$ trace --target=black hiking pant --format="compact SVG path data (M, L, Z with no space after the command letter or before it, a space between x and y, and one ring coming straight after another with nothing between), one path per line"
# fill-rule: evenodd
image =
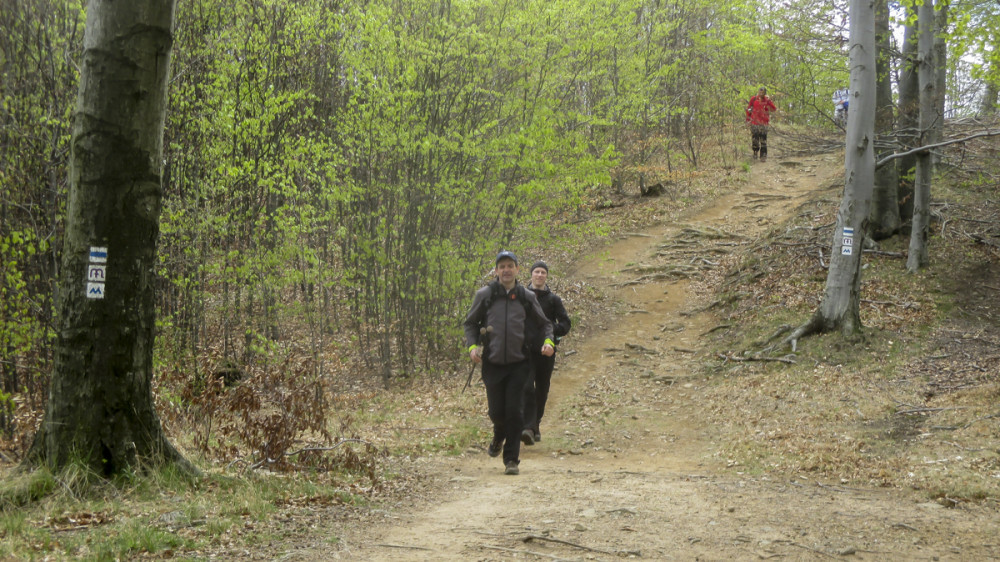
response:
M494 440L504 440L503 451L503 460L505 464L510 461L519 462L520 437L523 426L523 411L524 389L529 377L529 362L525 360L520 362L506 365L498 365L483 361L482 378L486 389L488 405L488 415L493 424Z
M767 154L767 145L768 125L751 125L751 142L754 158L757 158L758 154L762 158L766 158Z
M544 413L551 382L552 373L554 368L555 355L547 357L539 353L532 353L531 360L531 375L525 387L524 410L524 429L531 430L535 433L540 433L539 428Z

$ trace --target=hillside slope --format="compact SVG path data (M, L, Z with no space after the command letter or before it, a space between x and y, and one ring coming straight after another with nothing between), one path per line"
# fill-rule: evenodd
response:
M427 478L424 492L388 509L368 511L360 521L341 520L329 530L340 537L335 544L284 545L286 560L508 560L512 559L609 560L624 556L657 560L827 559L848 555L857 560L977 560L1000 557L1000 542L996 538L1000 516L995 502L964 503L952 510L916 491L898 487L871 487L804 473L789 474L742 467L719 447L719 425L710 417L703 397L712 383L704 374L705 362L719 359L708 354L707 335L732 327L713 315L704 285L688 281L700 269L713 267L726 253L754 251L751 242L792 216L803 202L820 197L836 200L842 188L842 161L834 154L773 159L750 170L750 181L681 219L629 234L576 264L566 281L593 286L620 298L620 314L574 333L561 348L541 443L522 449L521 476L503 476L501 463L476 446L457 457L420 457L413 466Z

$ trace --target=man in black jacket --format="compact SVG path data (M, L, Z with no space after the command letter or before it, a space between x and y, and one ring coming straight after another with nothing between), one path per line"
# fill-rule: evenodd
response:
M517 258L512 252L502 251L497 256L495 263L496 280L477 291L464 323L465 338L472 361L482 364L482 379L486 388L489 416L493 424L493 438L488 450L489 456L498 457L502 447L505 474L514 475L519 473L520 434L523 427L523 392L529 377L529 354L537 350L528 348L529 342L527 331L530 324L533 333L541 334L538 352L545 356L551 356L554 352L552 325L543 312L535 295L517 283Z
M521 435L522 442L530 446L541 440L539 425L545 410L554 364L555 354L547 355L533 351L530 357L532 373L525 388L524 428ZM553 325L553 335L556 343L570 331L571 322L560 298L547 287L548 267L544 261L537 261L530 267L531 281L527 288L537 296L540 305L546 317Z

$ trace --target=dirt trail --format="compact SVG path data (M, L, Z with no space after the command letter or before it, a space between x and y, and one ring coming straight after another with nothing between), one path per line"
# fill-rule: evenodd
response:
M904 491L853 487L805 480L781 481L768 476L735 472L716 456L712 430L699 415L698 388L705 382L691 375L699 335L719 323L708 314L693 314L689 282L667 278L627 284L665 264L659 250L687 227L728 232L752 238L784 219L818 189L837 196L837 178L842 172L842 161L829 154L755 164L745 187L720 198L680 222L660 225L624 238L577 267L571 278L612 289L623 299L627 312L616 317L614 324L591 329L587 338L570 338L560 351L540 444L522 448L521 476L503 476L502 463L477 449L456 458L433 458L419 461L431 476L431 498L381 514L360 529L347 530L338 543L287 554L286 559L415 560L614 560L623 556L654 560L819 560L846 557L857 560L972 560L997 556L1000 549L963 540L977 529L998 527L986 511L946 509Z

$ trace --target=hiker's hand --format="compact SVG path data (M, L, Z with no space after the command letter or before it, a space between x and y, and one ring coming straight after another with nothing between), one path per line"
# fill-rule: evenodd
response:
M545 356L550 357L554 355L554 347L547 343L542 346L541 354Z
M470 350L470 357L473 362L477 363L481 363L482 359L480 353L481 347L478 346Z

